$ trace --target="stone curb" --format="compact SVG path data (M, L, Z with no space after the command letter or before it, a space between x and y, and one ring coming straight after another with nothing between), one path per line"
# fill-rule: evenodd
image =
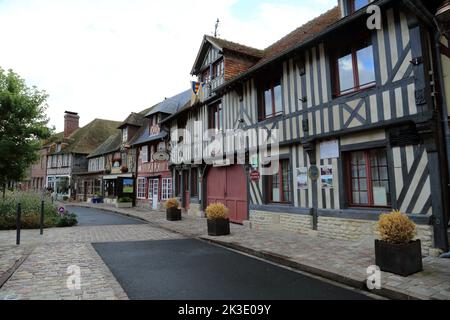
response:
M194 237L199 240L204 241L240 252L274 263L329 280L363 291L393 300L412 300L416 301L423 300L431 300L428 298L406 294L390 288L382 288L381 290L373 291L368 289L365 281L361 281L356 279L309 265L299 263L290 259L291 258L264 251L260 251L245 247L239 244L225 242L187 233L172 229L153 221L149 221L129 213L122 212L114 208L99 208L85 205L81 205L82 207L95 209L103 211L116 213L127 217L134 218L169 231L185 236ZM68 206L81 206L76 204L65 204Z

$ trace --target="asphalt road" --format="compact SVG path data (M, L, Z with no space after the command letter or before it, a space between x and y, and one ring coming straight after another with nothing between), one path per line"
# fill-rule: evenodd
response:
M130 218L116 214L94 209L77 207L70 207L69 212L77 214L78 220L78 226L86 227L87 226L97 226L120 225L131 225L142 224L144 223L136 219Z
M127 293L130 299L137 300L369 300L367 296L359 292L347 289L252 258L223 248L208 244L198 240L181 240L137 242L120 243L94 244L95 248Z

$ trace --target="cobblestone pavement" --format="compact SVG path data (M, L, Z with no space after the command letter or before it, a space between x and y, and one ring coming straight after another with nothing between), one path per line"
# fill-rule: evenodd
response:
M140 209L114 209L105 205L96 205L95 207L140 218L155 226L174 231L188 236L199 237L215 241L241 249L248 252L266 254L277 257L286 262L293 263L307 268L304 270L314 270L323 275L338 281L357 283L361 285L366 284L367 274L367 268L375 264L374 251L374 244L370 242L354 242L330 240L325 240L312 235L302 235L294 233L280 232L257 231L241 226L232 225L232 234L226 237L214 238L206 236L206 220L185 215L182 222L169 222L165 220L165 214L161 212L150 212ZM391 295L399 294L403 297L407 295L411 298L422 299L431 299L450 300L450 260L429 257L424 260L424 272L405 278L386 273L382 273L382 281L383 289Z
M126 300L127 296L90 243L158 240L178 239L183 237L178 234L145 224L141 225L106 226L96 227L79 227L60 229L46 229L43 237L39 236L39 231L22 231L22 243L20 247L15 246L15 231L0 231L0 280L10 276L11 268L16 267L12 276L0 289L0 300ZM66 284L71 275L67 269L72 266L79 268L81 290L70 290ZM24 262L20 266L20 260L26 258Z

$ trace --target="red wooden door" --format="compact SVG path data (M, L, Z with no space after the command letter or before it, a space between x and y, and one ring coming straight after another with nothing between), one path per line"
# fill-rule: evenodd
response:
M230 220L235 223L241 223L248 219L247 181L243 167L242 166L236 165L237 166L214 168L212 168L209 173L207 179L207 201L208 205L212 203L223 203L230 211Z

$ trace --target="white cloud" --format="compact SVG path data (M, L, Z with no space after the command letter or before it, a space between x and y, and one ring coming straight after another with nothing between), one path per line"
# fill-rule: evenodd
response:
M227 39L262 48L267 46L289 32L335 4L337 0L316 0L316 6L310 1L299 1L298 5L273 3L268 0L260 3L251 19L240 20L232 15L232 7L238 0L183 1L179 0L151 1L145 0L79 0L69 1L47 0L2 0L0 4L0 38L3 46L0 52L0 67L12 68L30 83L48 91L50 95L48 112L53 124L61 131L63 127L63 111L68 110L80 112L82 126L95 118L122 120L132 111L140 111L169 96L188 88L190 78L189 74L203 35L213 32L215 18L221 18L220 35Z

